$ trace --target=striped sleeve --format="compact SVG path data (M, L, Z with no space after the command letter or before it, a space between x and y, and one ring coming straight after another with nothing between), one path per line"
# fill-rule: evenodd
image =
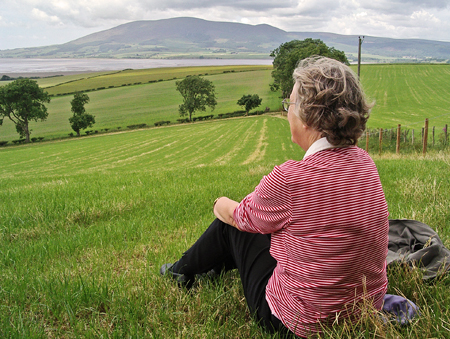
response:
M291 219L291 195L283 173L279 167L275 167L271 173L264 177L254 191L245 197L236 208L234 212L234 218L240 230L252 233L259 233L266 234L273 233L283 228L288 225Z

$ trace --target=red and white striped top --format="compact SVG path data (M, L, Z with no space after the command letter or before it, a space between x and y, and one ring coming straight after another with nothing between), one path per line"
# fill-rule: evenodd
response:
M357 316L359 308L350 306L364 299L372 300L374 306L380 310L387 287L386 258L388 247L388 210L377 169L369 155L363 150L355 146L320 151L306 157L301 161L290 160L279 166L261 180L255 191L242 200L234 212L234 218L241 231L266 234L271 233L271 254L278 262L266 288L266 298L273 314L297 335L303 336L320 331L319 321L329 325L335 318L337 313L345 310L340 316Z

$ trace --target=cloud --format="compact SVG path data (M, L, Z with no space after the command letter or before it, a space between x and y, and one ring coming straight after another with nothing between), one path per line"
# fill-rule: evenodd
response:
M71 0L17 0L17 2L22 2L26 12L27 10L27 4L31 4L30 17L43 21L51 23L57 22L62 25L68 26L73 25L84 27L98 27L102 26L106 23L114 23L114 20L128 21L133 20L132 16L128 15L127 6L127 2L122 0Z
M36 8L33 8L31 12L32 17L35 17L33 18L52 24L61 24L61 21L57 16L53 15L49 15L43 11Z
M428 1L418 0L399 0L395 1L385 0L361 0L355 3L358 7L368 10L372 13L385 14L399 14L408 15L414 12L422 10L444 9L449 8L450 0L432 0Z
M273 10L283 12L287 15L296 6L297 1L289 0L280 2L265 0L256 2L251 0L240 1L236 0L226 2L210 0L169 0L165 1L157 0L137 0L132 2L123 0L80 0L76 1L60 0L17 0L21 1L32 1L34 7L42 16L57 17L66 24L72 23L88 27L100 26L107 22L126 22L134 20L147 20L183 16L194 16L212 20L222 18L230 22L230 17L243 17L238 12L252 13L251 18L270 13Z
M272 0L219 0L57 0L1 0L0 10L0 50L5 42L14 44L14 35L29 36L31 44L36 45L36 41L30 38L38 31L49 40L58 35L55 43L62 43L87 34L96 32L135 20L155 20L176 17L195 17L213 21L225 21L252 24L267 24L291 32L302 32L315 31L357 35L368 35L401 38L421 38L450 41L450 0ZM51 31L58 27L58 34ZM43 40L41 45L49 43Z
M216 8L216 7L233 9L233 11L240 10L255 11L253 12L265 11L277 8L290 8L295 7L298 1L288 0L284 1L262 0L258 1L250 0L232 0L224 2L225 1L209 0L165 0L167 1L150 0L146 1L140 0L136 1L141 5L141 7L147 10L186 10L212 8Z
M411 18L412 20L421 22L422 24L435 23L439 24L440 22L440 20L436 18L433 14L423 10L419 10L421 11L416 11L412 13Z
M148 20L184 16L192 16L215 21L232 21L252 24L267 23L289 31L299 31L307 29L319 30L324 27L334 27L329 24L333 22L340 26L345 25L345 21L350 19L350 25L355 26L362 17L368 18L371 23L376 22L377 28L396 26L396 15L406 16L401 20L407 20L418 13L430 13L429 10L435 9L444 10L449 8L450 0L376 0L288 0L284 1L268 0L232 0L228 1L208 0L136 0L131 2L126 0L15 0L19 3L28 3L33 5L32 16L40 20L52 23L71 24L86 27L103 27L107 25L111 26L135 20ZM345 27L345 31L354 31L349 27Z

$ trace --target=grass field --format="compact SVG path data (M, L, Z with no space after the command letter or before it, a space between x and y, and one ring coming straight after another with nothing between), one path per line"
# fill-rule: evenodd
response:
M205 281L192 293L188 293L158 274L160 265L175 260L203 231L213 218L212 201L222 194L238 201L254 189L263 175L287 159L301 159L304 152L291 142L287 120L276 116L258 116L100 135L4 148L0 149L0 304L0 338L273 338L255 324L248 313L238 276L228 273L217 283ZM374 155L389 206L390 218L410 218L425 222L435 229L450 248L450 201L449 150L429 153L426 157L386 155ZM447 338L450 325L450 276L431 282L422 282L419 271L407 272L400 269L389 271L390 293L403 294L421 307L422 317L407 327L383 324L372 316L353 326L342 324L328 331L322 338Z
M145 123L151 126L156 122L162 120L175 122L179 118L178 107L182 102L182 98L175 89L175 82L190 74L201 74L214 83L217 92L218 104L213 114L227 113L242 109L235 103L244 94L258 94L263 100L260 111L268 107L272 110L280 109L280 94L269 91L269 85L272 81L270 67L264 66L222 66L212 67L166 68L142 70L131 70L109 73L97 73L40 79L38 83L52 94L57 94L106 87L102 90L87 92L91 100L86 106L86 111L96 116L95 130L124 128L128 125ZM430 119L430 126L436 126L440 132L445 125L450 123L450 65L408 64L361 65L361 78L368 96L376 102L368 126L372 128L396 128L397 124L402 124L404 128L420 130L426 117ZM70 105L73 95L56 96L48 106L49 118L44 122L31 122L32 137L59 138L68 136L72 131L67 120L71 117ZM9 120L5 119L4 125L0 129L0 140L12 141L19 138L14 126ZM208 111L197 115L212 114ZM148 81L158 81L153 84Z
M66 80L65 77L41 79L39 81L41 87L45 87L49 94L57 95L77 91L95 90L101 87L107 88L127 86L131 85L177 79L182 79L190 75L214 75L227 73L244 72L263 70L270 70L271 66L241 66L209 66L187 67L177 67L155 68L134 70L132 69L107 73L106 72L89 74L82 77L73 76Z
M125 128L129 125L145 123L151 126L157 121L166 120L176 123L179 118L178 107L182 102L182 96L176 91L175 80L165 80L165 81L105 89L88 93L91 101L85 107L87 112L96 116L95 130ZM172 78L198 73L202 74L219 73L216 75L204 76L215 84L218 104L212 114L228 113L243 109L235 103L243 94L258 94L263 100L259 109L263 110L268 107L275 111L280 105L280 101L276 93L270 91L268 85L271 80L270 71L260 70L268 67L251 66L222 67L199 67L179 68L177 74L173 68L170 73L163 73L164 69L120 72L109 76L85 79L80 79L83 86L97 86L110 87L114 81L129 83L134 82L152 77L157 78L161 77ZM70 105L73 95L53 97L51 102L48 106L49 116L45 122L31 122L32 136L43 136L47 138L67 137L72 131L67 119L72 115ZM18 135L13 124L6 118L0 130L0 140L13 140L18 139ZM68 90L83 88L77 85L78 81L73 81L66 85L74 86ZM59 77L52 80L42 79L48 81L64 81L63 77ZM208 115L212 113L208 110L195 115ZM117 77L122 77L127 73L129 78L116 80ZM98 78L102 78L102 82L93 84L88 81L99 81Z
M361 80L368 96L374 99L376 103L368 127L388 128L395 127L399 124L406 126L418 128L423 126L424 118L430 118L430 122L437 126L443 126L450 123L450 88L448 84L450 80L450 65L393 64L389 65L362 65L361 72Z

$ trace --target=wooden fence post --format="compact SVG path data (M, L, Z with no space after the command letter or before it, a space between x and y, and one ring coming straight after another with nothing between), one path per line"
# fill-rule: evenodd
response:
M427 150L427 146L428 130L428 119L429 118L425 119L425 124L423 136L423 155L425 155Z
M366 131L366 152L370 151L369 150L369 134L367 130L366 128Z
M382 144L383 130L384 129L380 128L379 133L379 152L380 156L382 152Z
M432 144L434 148L435 145L435 126L433 126L432 131Z
M401 130L401 126L402 125L398 124L397 129L397 136L396 149L396 153L399 154L400 152L400 144Z
M445 128L445 132L444 130L445 136L445 143L447 146L448 140L448 126L446 123Z

